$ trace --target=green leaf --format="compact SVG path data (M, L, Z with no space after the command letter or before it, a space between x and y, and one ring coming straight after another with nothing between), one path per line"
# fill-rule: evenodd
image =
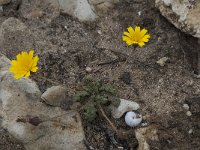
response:
M110 101L113 106L118 107L120 104L120 99L118 97L112 96L111 98L110 96Z
M101 86L100 91L109 93L113 95L116 95L116 91L113 86L108 84L105 84Z
M84 100L85 97L89 96L89 93L86 91L80 91L76 93L73 98L75 101L79 101Z
M94 105L90 105L86 107L85 112L84 114L87 120L91 122L92 121L94 121L97 116L97 110Z
M101 104L105 104L109 101L108 100L105 96L101 95L98 95L94 98L97 103Z

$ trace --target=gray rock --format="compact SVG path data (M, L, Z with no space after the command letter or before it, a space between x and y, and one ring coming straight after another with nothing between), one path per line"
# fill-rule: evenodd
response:
M60 10L58 0L35 0L33 1L23 0L18 11L19 11L20 15L25 18L30 19L37 19L45 15L42 19L48 23L49 23L54 19L60 15Z
M11 2L11 0L0 0L0 5L4 5L7 4Z
M25 24L18 19L13 17L10 17L1 24L0 31L0 49L6 50L6 51L10 50L13 51L9 53L12 53L19 49L32 49L33 47L34 41L33 37L34 38L33 34L31 34L31 33ZM15 48L15 50L12 49ZM13 40L10 40L11 39ZM30 42L31 41L33 42Z
M22 31L26 29L27 28L24 23L23 23L19 20L17 18L11 17L9 18L2 23L1 28L1 32L4 33L6 29L7 30L10 30L11 32L18 31Z
M61 11L77 18L81 21L94 21L98 16L103 14L107 12L112 8L115 6L113 5L119 2L119 0L58 0L60 5Z
M3 69L0 73L0 116L3 128L7 130L11 135L23 143L26 149L30 150L55 149L63 150L70 149L86 149L83 143L84 134L81 121L80 116L77 111L65 111L60 108L56 107L51 107L46 105L40 101L41 93L38 88L35 82L30 79L25 78L17 80L13 79L13 75L4 69L9 67L9 62L5 56L1 56L0 59L0 70ZM2 62L8 62L3 64Z
M8 69L10 66L10 60L6 57L4 55L0 54L0 60L1 64L0 62L1 73L3 71L9 70Z
M95 11L98 15L102 15L108 12L110 11L108 10L111 10L115 5L115 4L119 3L119 0L88 0L90 1L90 5L91 4L94 6L95 10Z
M94 12L92 6L93 8L93 6L89 4L87 0L58 0L60 5L61 11L64 13L66 13L75 17L76 18L77 18L81 21L94 21L97 17L97 16Z
M66 100L67 95L67 91L66 88L60 85L58 86L52 86L52 87L47 89L42 95L41 97L44 102L50 105L55 106L60 106L61 102L65 100Z
M164 16L173 24L178 28L183 31L194 36L195 37L200 38L200 21L199 17L200 11L200 1L190 0L178 1L180 0L156 0L156 2L155 2L157 9L158 7L160 11L163 16Z
M135 110L139 109L139 105L135 102L123 99L120 99L120 101L121 101L119 106L117 108L115 107L111 107L111 112L113 117L115 118L119 118L126 112Z

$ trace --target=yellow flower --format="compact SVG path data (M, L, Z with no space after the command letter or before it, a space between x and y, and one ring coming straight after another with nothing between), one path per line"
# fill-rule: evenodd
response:
M34 51L35 50L30 50L29 54L28 52L22 52L16 56L17 59L16 60L12 60L11 63L11 67L10 65L9 71L14 74L14 78L17 79L21 78L22 77L28 77L30 76L30 72L36 72L38 69L37 65L39 58L38 56L33 57Z
M131 27L126 28L128 29L128 32L123 32L124 36L122 36L123 41L125 41L128 46L129 44L129 46L133 44L140 45L138 46L143 47L145 44L145 42L148 42L150 37L150 35L145 33L149 32L145 29L140 30L140 27L136 26L135 29L135 30Z

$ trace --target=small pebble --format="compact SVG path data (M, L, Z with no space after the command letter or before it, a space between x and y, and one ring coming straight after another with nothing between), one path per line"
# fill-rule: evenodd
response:
M183 107L185 110L189 110L189 105L187 104L183 104Z
M190 134L194 133L193 132L193 130L191 129L187 132Z
M101 30L97 30L97 33L101 35L102 33L102 31Z
M85 71L89 73L92 72L92 68L88 67L87 66L85 70L87 70Z
M164 65L165 67L166 62L170 60L169 59L168 57L164 57L160 59L156 62L156 63L163 67Z
M141 11L140 12L139 10L138 15L141 16Z
M194 81L192 80L188 80L186 83L186 85L191 86L195 85L194 84Z
M189 118L192 114L190 111L187 111L186 114Z
M64 26L65 30L68 30L68 27L66 26Z
M142 123L141 126L144 126L142 127L147 126L148 126L148 123Z

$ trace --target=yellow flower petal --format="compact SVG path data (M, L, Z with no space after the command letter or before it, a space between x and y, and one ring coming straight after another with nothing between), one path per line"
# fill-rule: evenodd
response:
M25 76L26 78L30 76L30 71L26 73Z
M30 76L30 72L37 72L38 68L37 65L39 58L38 56L33 57L34 51L35 50L30 50L28 54L28 52L22 52L16 56L16 60L12 60L11 63L11 67L10 65L9 71L14 74L14 78L17 79L21 78L22 77L28 77Z
M35 67L31 69L31 72L37 72L38 68L39 67Z
M39 62L39 58L40 57L36 56L33 58L33 62L32 67L33 67L37 66L38 60Z
M134 30L131 26L127 28L131 36L132 33L133 35L135 31Z
M129 37L130 38L131 38L131 34L127 32L123 32L123 34Z
M140 27L138 26L135 27L135 32L139 33L140 31Z
M140 45L138 46L142 47L146 44L144 43L149 41L150 35L146 33L149 31L145 29L140 30L142 29L138 26L136 26L134 30L132 27L129 27L127 28L128 32L124 31L126 32L123 32L124 36L122 36L122 40L126 42L127 45L133 45L131 44Z
M141 36L143 37L148 31L149 30L143 29L141 31Z
M126 36L122 36L123 41L127 41L132 40L130 38Z
M141 47L143 47L145 45L144 42L140 42L137 44Z
M34 52L33 50L32 50L31 51L30 49L29 56L32 60Z

